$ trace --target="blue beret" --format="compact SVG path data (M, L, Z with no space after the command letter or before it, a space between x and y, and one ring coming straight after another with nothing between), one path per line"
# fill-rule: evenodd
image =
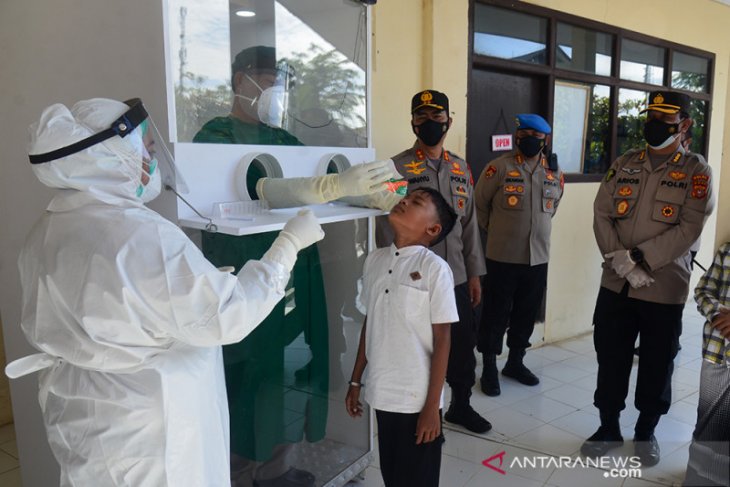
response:
M518 114L516 119L517 129L530 129L547 134L551 134L551 127L544 118L536 114Z

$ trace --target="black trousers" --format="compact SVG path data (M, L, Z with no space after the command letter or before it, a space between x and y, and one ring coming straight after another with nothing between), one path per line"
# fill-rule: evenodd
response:
M501 355L504 335L507 331L507 345L510 349L521 350L529 348L529 342L544 294L547 275L547 264L531 266L526 264L512 264L486 259L487 271L484 287L482 317L479 329L478 347L480 352Z
M407 414L376 410L376 416L378 427L378 438L380 465L385 487L438 487L441 461L441 452L444 441L443 433L433 441L428 443L416 444L416 427L419 413Z
M673 360L677 353L682 326L682 313L684 304L663 304L628 298L628 283L619 294L601 286L598 296L594 316L594 343L599 365L596 390L594 396L594 405L600 410L611 414L618 413L625 408L636 338L640 335L638 374L635 396L635 407L640 412L649 415L666 415L671 403L671 379L674 367Z
M451 346L447 369L446 381L452 389L452 392L460 397L453 396L456 400L468 399L475 381L475 375L476 359L474 349L476 342L476 325L475 312L471 305L467 283L455 286L455 298L460 321L451 325Z

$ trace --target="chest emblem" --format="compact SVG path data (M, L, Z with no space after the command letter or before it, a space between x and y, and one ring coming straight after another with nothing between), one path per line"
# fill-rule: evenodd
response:
M465 205L465 199L463 198L458 198L457 201L457 208L461 210L464 209Z
M484 173L484 177L488 179L493 177L496 173L497 171L495 166L491 165L489 165L486 169Z
M466 187L463 185L457 185L455 189L455 191L457 194L464 195L468 195L468 193Z
M621 216L626 214L629 208L629 202L625 200L621 200L617 205L617 214Z
M547 170L546 175L547 180L552 181L556 180L552 172L552 171Z
M517 205L519 201L518 197L514 195L512 195L507 198L507 204L511 207L513 207Z
M638 168L628 168L624 167L623 169L622 167L622 171L627 173L631 175L640 173L642 169Z
M519 171L515 170L513 171L508 172L508 176L513 177L520 177L521 175Z
M407 172L412 174L419 175L427 169L424 167L419 167L424 165L426 161L413 161L403 166L407 168Z
M662 208L661 212L662 214L665 218L669 218L673 216L675 211L673 207L669 205L667 205Z
M550 199L546 201L546 205L545 205L547 209L552 209L553 207L553 201L554 200Z
M410 278L414 281L420 280L422 278L421 274L417 271L410 273Z
M461 169L461 164L457 162L453 162L451 166L451 172L454 174L460 175L464 175L465 171Z
M524 188L523 186L511 185L511 184L504 187L505 192L510 193L522 193L524 192Z
M673 180L678 181L682 180L686 178L686 173L683 173L679 171L672 171L668 174Z
M630 196L633 192L631 187L627 186L620 187L617 193L621 196Z

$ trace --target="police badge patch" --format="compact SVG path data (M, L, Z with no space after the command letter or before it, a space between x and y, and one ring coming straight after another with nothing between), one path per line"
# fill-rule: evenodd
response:
M612 168L608 170L608 171L606 174L605 179L604 177L605 182L609 182L616 174L616 170Z

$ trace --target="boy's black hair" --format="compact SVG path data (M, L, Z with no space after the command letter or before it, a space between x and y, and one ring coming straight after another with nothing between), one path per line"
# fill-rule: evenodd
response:
M422 191L429 194L431 201L435 204L438 221L442 228L440 233L429 243L431 248L446 238L448 234L452 231L457 219L457 214L449 204L440 192L435 189L427 187L418 187L410 191Z

